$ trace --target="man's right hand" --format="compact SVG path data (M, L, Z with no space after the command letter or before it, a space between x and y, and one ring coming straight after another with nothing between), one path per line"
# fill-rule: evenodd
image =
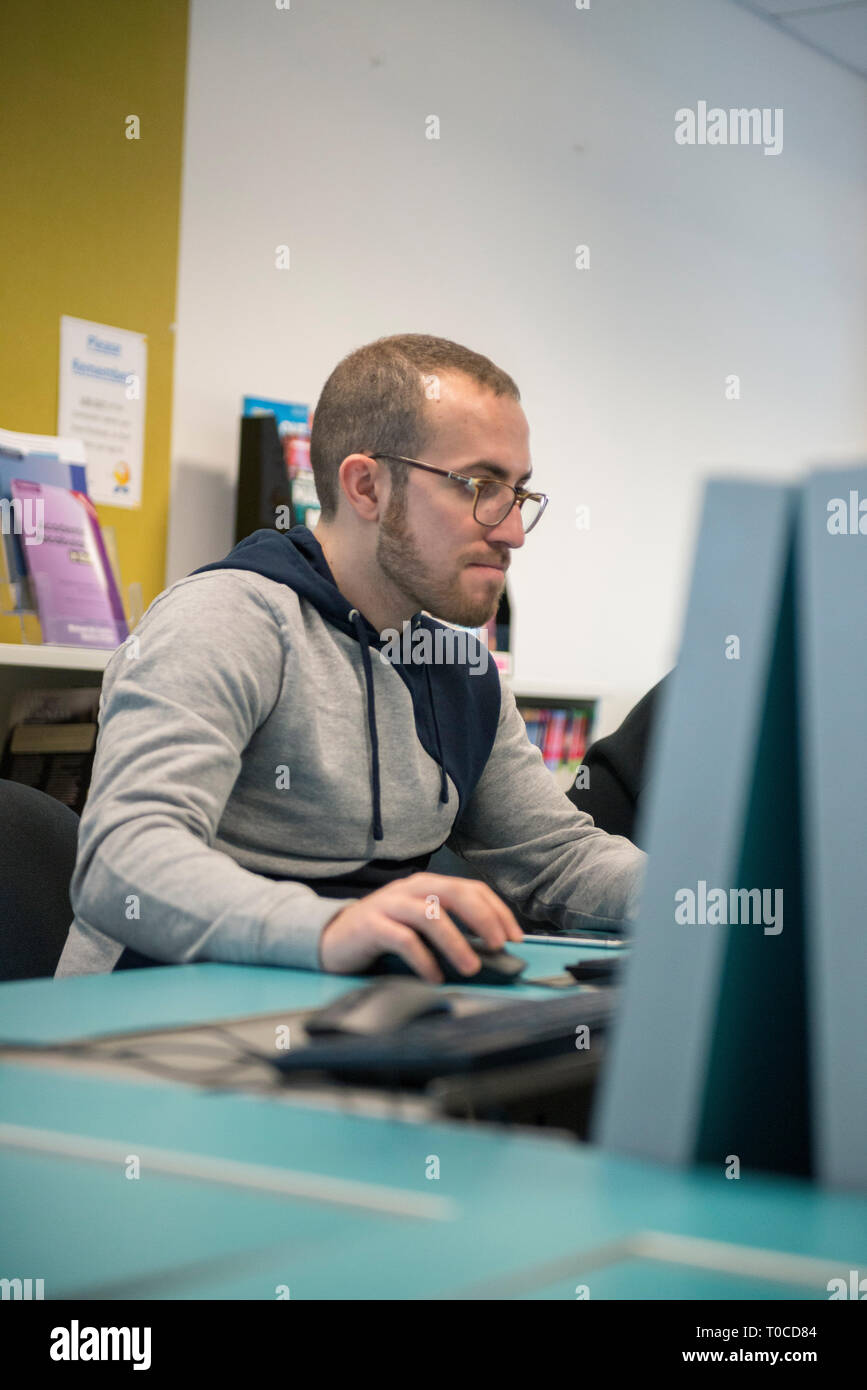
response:
M443 978L430 952L424 947L425 938L434 944L466 975L475 974L481 962L448 914L450 909L460 916L464 925L493 949L499 949L508 941L520 941L524 936L511 910L489 886L476 880L421 872L395 881L338 911L323 930L319 949L321 968L340 975L364 972L381 954L394 953L402 957L420 977L439 984Z

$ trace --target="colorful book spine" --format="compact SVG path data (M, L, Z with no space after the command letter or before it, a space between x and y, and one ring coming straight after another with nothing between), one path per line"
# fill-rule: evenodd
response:
M543 756L546 766L553 771L559 766L562 758L567 711L562 709L554 709L549 712L549 717L543 749Z
M22 479L12 479L12 496L20 502L22 514L30 518L23 548L38 609L44 642L99 648L115 648L128 637L128 630L120 597L107 555L95 509L85 493Z
M537 747L542 750L544 746L547 730L549 711L545 709L537 709L535 712L536 717L533 722L532 740Z
M525 721L529 740L540 749L547 767L554 772L564 769L574 772L582 761L586 751L594 708L578 705L568 708L554 708L547 706L518 706Z
M588 721L587 714L576 714L573 721L568 745L567 762L578 764L583 759L586 748L586 740Z

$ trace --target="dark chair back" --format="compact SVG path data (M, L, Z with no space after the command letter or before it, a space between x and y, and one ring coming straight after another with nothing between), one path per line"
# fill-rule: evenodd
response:
M79 817L70 808L45 793L16 782L0 779L0 981L53 976L74 914L69 899L69 888L76 857Z

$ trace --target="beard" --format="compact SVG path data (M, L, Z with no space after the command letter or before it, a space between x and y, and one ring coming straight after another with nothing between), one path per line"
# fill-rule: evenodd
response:
M505 574L501 584L490 588L488 597L471 597L461 590L461 571L447 579L434 573L423 559L407 523L406 494L396 496L392 493L377 538L376 561L390 582L412 601L415 612L422 609L443 621L466 627L480 627L495 615L505 584Z

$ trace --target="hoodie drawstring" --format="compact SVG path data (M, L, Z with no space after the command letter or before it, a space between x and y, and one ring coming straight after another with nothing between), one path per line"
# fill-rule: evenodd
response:
M380 841L384 839L381 814L381 793L378 734L376 720L374 687L368 634L359 610L353 607L348 615L353 624L360 646L366 686L368 727L370 736L372 756L371 773L371 789L373 804L373 839ZM447 805L449 798L448 782L444 764L441 735L439 727L428 666L425 662L425 675L441 777L439 802Z
M431 682L429 665L425 662L425 671L428 694L436 742L437 754L441 773L440 804L446 804L449 798L446 772L445 771L441 737L437 717Z
M384 838L382 830L378 733L376 722L374 689L368 635L359 611L353 607L348 616L353 622L360 646L365 677L367 700L368 727L370 735L372 752L371 785L373 804L373 838L380 841Z

